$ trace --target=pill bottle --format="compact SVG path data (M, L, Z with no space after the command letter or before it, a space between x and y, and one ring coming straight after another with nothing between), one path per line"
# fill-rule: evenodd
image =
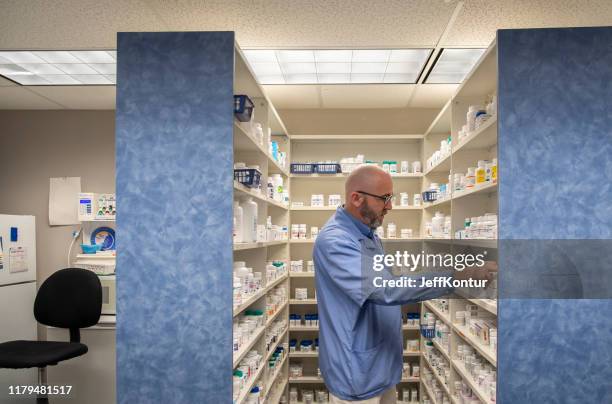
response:
M294 239L298 239L299 237L299 225L297 224L292 224L291 227L291 238Z
M444 221L445 219L443 214L439 212L436 212L434 217L432 220L432 236L435 238L441 238L443 237L444 225Z
M401 174L405 174L409 173L409 169L410 165L409 166L409 161L401 161L400 166L400 170Z
M253 201L252 197L248 197L242 206L243 210L243 224L242 228L243 234L243 242L255 242L257 239L257 227L258 207L257 203Z
M467 114L466 118L468 130L468 132L473 132L475 129L475 120L477 113L483 108L479 105L470 105Z
M485 167L485 182L488 183L492 183L492 162L486 162Z
M233 242L238 243L243 242L243 208L240 206L238 201L234 201L233 206L234 217L233 218Z
M484 184L486 180L486 163L483 159L478 161L478 166L476 170L476 180L475 182L477 186L480 185Z
M476 168L470 166L467 170L465 186L466 190L469 190L474 188L476 181Z
M497 158L493 158L495 159L492 159L491 168L491 182L493 183L497 183L497 172L498 174L497 165Z
M397 162L395 161L389 161L389 170L390 174L397 174L398 171L397 166Z
M389 223L388 225L387 234L387 238L396 238L397 236L397 229L395 224L393 223Z
M409 194L404 192L405 193L400 193L400 205L403 206L409 206Z
M307 262L307 272L315 272L314 261L310 260L308 261Z

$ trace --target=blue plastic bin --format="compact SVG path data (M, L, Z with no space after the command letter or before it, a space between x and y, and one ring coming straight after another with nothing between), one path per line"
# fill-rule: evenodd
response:
M254 105L250 98L246 95L234 95L234 114L239 121L244 122L248 122L251 120L253 111L254 109Z
M315 165L314 163L315 172L319 174L333 174L342 173L340 164L336 163L316 163Z
M294 174L310 174L314 173L314 164L310 163L291 163L290 168L290 172Z
M422 198L424 202L432 202L437 200L437 191L426 191L422 193Z
M259 187L261 177L261 173L255 169L250 169L234 169L234 179L244 185L250 188L255 188Z

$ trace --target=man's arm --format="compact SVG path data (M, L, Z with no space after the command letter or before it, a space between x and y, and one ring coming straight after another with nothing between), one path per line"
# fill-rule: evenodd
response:
M414 276L416 283L416 287L375 287L373 278L378 277L389 280L399 278L385 270L377 273L367 262L362 255L360 244L349 238L341 231L333 230L324 235L324 239L319 240L315 247L314 258L317 270L323 270L328 278L341 289L345 291L354 302L360 306L369 301L375 304L388 305L401 305L439 297L448 294L452 289L437 287L420 287L422 275ZM436 276L452 276L452 271L422 274L427 279L431 279Z

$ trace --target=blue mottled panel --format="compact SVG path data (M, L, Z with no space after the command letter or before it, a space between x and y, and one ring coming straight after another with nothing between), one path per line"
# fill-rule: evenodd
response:
M117 390L119 403L186 403L227 402L231 401L232 265L232 236L233 86L234 34L230 32L187 32L181 33L119 33L118 39L116 142L118 215L117 288Z
M612 88L612 28L575 28L566 29L501 30L498 34L499 100L499 206L500 269L509 280L520 252L504 248L503 240L612 239ZM610 403L612 397L612 300L568 300L502 299L499 303L498 401L502 403ZM500 277L500 295L504 294L504 278Z

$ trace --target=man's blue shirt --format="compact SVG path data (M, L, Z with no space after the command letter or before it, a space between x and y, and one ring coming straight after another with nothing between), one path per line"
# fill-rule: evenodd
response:
M319 366L327 387L334 396L344 400L364 400L381 394L389 388L399 383L401 379L403 342L401 324L401 305L434 298L446 294L449 290L426 288L374 288L372 284L372 257L377 254L384 254L381 241L369 227L340 207L319 233L314 246L313 256L316 272L316 288L320 328L319 335ZM387 269L375 274L388 280L392 278Z

